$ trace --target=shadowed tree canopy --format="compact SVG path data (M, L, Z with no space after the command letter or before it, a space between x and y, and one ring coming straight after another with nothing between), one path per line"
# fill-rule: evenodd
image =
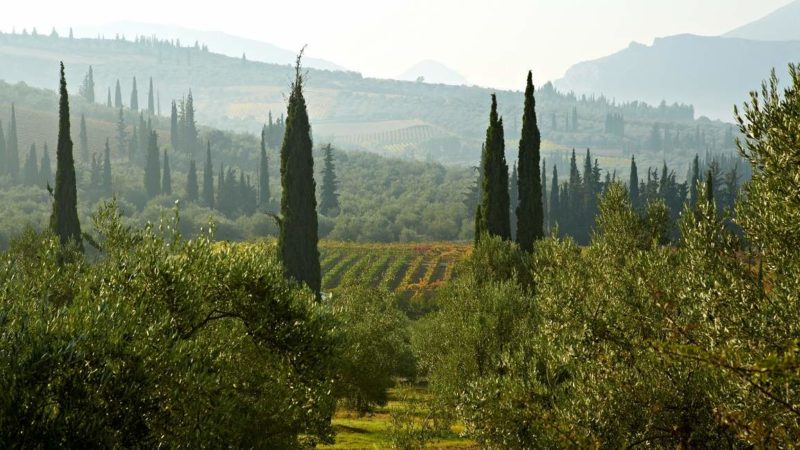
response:
M59 133L56 157L57 163L52 214L50 220L50 228L59 238L62 245L75 244L78 248L83 249L82 242L81 229L77 211L77 192L73 153L73 143L70 136L69 102L63 62L62 61L60 68Z
M302 50L296 60L294 83L292 83L285 126L285 133L281 150L281 184L282 188L279 249L285 272L288 277L308 285L310 289L319 294L321 289L321 275L318 246L318 218L316 208L316 188L314 177L311 131L307 109L303 93L303 78L301 66Z

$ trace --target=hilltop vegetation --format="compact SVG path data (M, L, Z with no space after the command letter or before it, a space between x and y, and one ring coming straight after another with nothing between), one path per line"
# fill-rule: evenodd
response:
M170 100L185 97L192 89L200 123L218 128L254 133L260 129L267 111L283 111L285 107L286 85L291 76L291 67L250 61L218 55L200 44L158 41L151 38L136 38L135 42L119 39L75 39L40 36L3 34L0 38L0 55L7 63L0 67L0 78L10 82L23 81L34 86L53 88L51 69L60 59L66 61L68 80L75 84L85 76L90 62L94 69L97 100L104 103L108 89L113 92L118 79L123 87L123 100L127 106L133 76L143 83L151 77L154 81L162 115L167 115ZM307 93L316 141L331 141L347 150L364 150L389 156L474 165L479 158L484 116L492 90L477 87L453 86L365 78L354 72L308 70L310 85ZM624 167L626 156L636 152L647 165L657 166L664 160L684 171L695 153L733 152L730 124L696 119L692 106L660 104L653 107L640 102L618 102L606 97L581 97L557 91L548 83L537 90L538 112L545 142L544 156L556 162L571 147L590 147L612 159L611 169ZM499 114L506 118L506 137L510 143L518 140L521 130L522 95L518 92L497 91ZM656 125L673 145L662 145L649 139ZM608 127L609 116L620 117L624 126Z

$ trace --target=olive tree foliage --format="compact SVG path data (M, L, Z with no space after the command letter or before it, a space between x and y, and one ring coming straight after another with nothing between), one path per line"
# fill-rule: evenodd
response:
M112 203L95 214L94 224L102 254L93 264L77 256L60 265L58 238L29 232L19 238L0 262L0 440L11 447L150 447L193 448L208 447L297 448L332 439L330 420L333 410L333 319L316 303L314 294L284 279L282 267L273 250L261 245L237 249L213 242L209 234L188 241L179 236L177 217L135 232L125 227Z

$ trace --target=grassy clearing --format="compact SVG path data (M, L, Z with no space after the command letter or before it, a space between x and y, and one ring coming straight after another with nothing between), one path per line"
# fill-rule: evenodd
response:
M392 447L392 414L412 411L415 421L421 422L427 412L431 396L423 387L416 387L404 386L390 390L390 399L387 405L379 408L372 414L361 417L352 412L344 410L338 411L333 420L333 424L336 431L336 442L332 445L319 447L323 449L384 449ZM426 448L437 449L478 449L477 444L473 441L463 438L458 434L464 429L457 425L427 441Z

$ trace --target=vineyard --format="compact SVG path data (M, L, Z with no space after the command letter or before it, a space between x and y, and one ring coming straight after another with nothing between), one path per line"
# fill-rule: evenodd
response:
M320 245L321 263L324 289L330 291L342 285L364 284L387 290L410 297L424 295L431 292L442 283L450 279L454 265L464 257L471 246L466 244L449 243L401 244L363 244L327 241L321 241Z

